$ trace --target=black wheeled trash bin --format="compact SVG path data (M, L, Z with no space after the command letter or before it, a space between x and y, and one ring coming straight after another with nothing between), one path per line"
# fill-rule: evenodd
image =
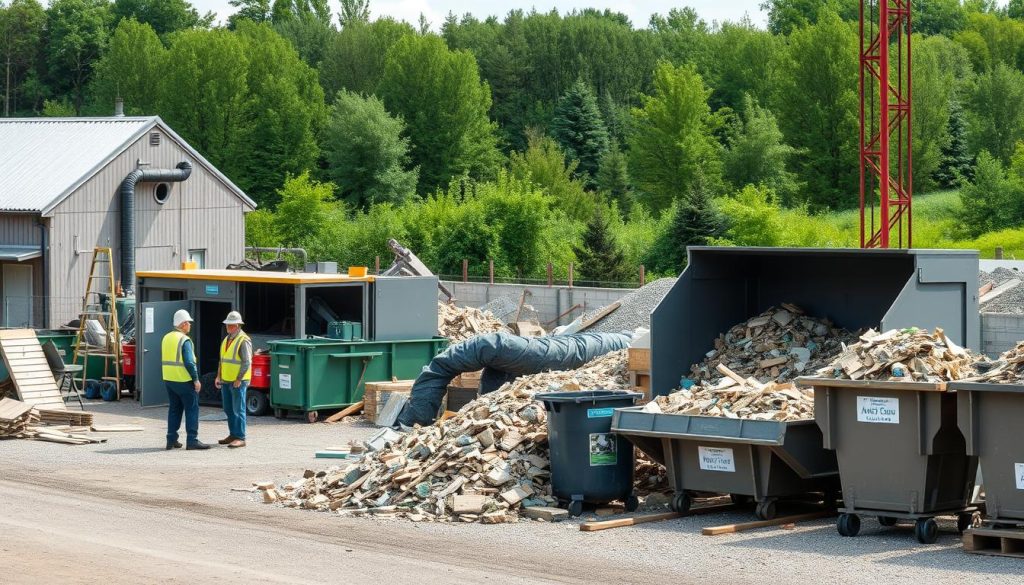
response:
M893 526L901 519L915 521L915 536L920 543L929 544L937 540L938 529L935 516L957 515L958 531L963 531L977 521L976 510L969 505L978 467L978 458L968 455L964 437L957 425L957 396L942 383L916 382L858 381L818 378L800 378L797 383L815 388L815 419L823 434L825 448L836 450L844 503L836 526L842 536L855 537L860 530L861 516L876 516L882 526Z
M553 495L575 516L581 515L584 504L604 504L614 500L624 500L627 511L635 511L639 503L633 491L635 460L632 444L611 432L612 417L616 408L632 406L643 394L608 390L560 392L538 394L535 398L544 404L547 412Z

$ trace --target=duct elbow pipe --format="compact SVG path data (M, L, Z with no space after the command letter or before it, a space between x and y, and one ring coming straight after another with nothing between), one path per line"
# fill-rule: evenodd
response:
M134 288L135 272L135 188L138 183L155 182L183 182L191 176L192 166L188 161L182 161L176 165L176 169L137 169L129 173L123 180L120 187L121 223L121 266L120 281L122 289L126 295L131 294Z

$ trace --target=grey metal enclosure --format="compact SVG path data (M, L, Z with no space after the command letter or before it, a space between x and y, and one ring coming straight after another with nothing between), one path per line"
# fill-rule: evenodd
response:
M236 270L168 270L138 272L137 292L137 350L140 370L137 375L142 403L146 406L167 403L159 366L160 339L171 329L171 316L176 309L186 308L195 320L190 334L195 346L200 373L204 378L203 398L220 403L212 384L219 358L219 346L224 334L222 321L230 310L240 310L245 321L244 329L252 338L255 349L269 349L269 341L329 336L333 324L354 323L365 341L392 341L433 338L437 333L437 278L412 276L392 277L350 277L344 274L289 273Z
M992 522L1024 523L1024 443L1020 438L1021 423L1024 419L1024 386L1018 385L956 382L949 385L957 392L959 428L965 436L967 453L979 458L981 471L984 478L986 514Z
M827 504L834 503L840 484L835 454L823 448L821 432L812 420L783 422L643 412L642 407L616 409L611 428L667 468L668 477L675 494L671 505L676 512L689 510L689 491L731 494L735 502L750 498L758 503L756 514L764 520L775 516L775 501L780 498L823 492Z
M652 368L652 393L659 396L678 389L681 377L689 372L690 365L701 361L718 336L741 322L783 302L797 304L813 317L826 318L849 331L870 327L882 330L912 326L928 328L942 327L954 342L972 349L980 349L978 303L978 253L974 251L942 250L871 250L690 247L688 251L689 263L671 290L653 312L651 322Z

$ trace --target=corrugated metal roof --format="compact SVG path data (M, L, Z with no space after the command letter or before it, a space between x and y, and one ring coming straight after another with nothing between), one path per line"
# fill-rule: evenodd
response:
M38 118L0 119L0 211L47 213L61 201L149 130L157 125L226 184L226 186L254 209L256 204L157 117Z

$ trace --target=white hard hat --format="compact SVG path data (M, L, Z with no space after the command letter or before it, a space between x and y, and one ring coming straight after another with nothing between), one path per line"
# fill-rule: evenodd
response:
M244 323L240 314L238 311L230 311L222 324L230 325L232 324L239 325L245 324Z
M173 323L174 327L179 327L182 323L187 322L192 322L193 320L187 310L182 309L175 312L173 316Z

